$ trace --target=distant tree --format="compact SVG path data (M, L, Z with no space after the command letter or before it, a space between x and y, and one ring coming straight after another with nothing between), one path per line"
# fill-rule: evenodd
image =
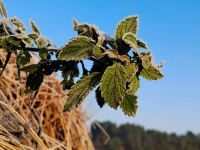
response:
M114 124L109 122L105 122L101 123L102 127L107 131L110 136L110 142L109 142L105 145L102 144L105 139L105 135L99 130L94 128L93 127L91 131L92 133L92 138L94 145L97 150L113 150L113 148L116 150L199 150L200 146L200 138L196 135L191 132L189 132L185 135L179 136L175 134L168 134L153 130L146 130L142 127L129 124L125 124L118 127Z

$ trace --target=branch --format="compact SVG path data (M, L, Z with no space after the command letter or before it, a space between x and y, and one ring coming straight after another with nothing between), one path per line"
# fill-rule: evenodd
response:
M33 52L39 52L40 48L29 47L25 47L26 50ZM47 50L51 52L56 52L60 50L61 49L51 48ZM22 47L17 47L15 48L20 50L21 48ZM2 47L0 47L1 49L5 49Z
M82 66L83 74L83 75L87 75L88 74L88 70L86 69L84 64L82 60L80 62Z

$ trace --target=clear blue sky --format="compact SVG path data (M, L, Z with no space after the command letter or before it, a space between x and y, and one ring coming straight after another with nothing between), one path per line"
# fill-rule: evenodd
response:
M161 0L157 1L143 0L85 0L28 0L10 1L12 0L3 0L7 8L10 16L17 16L23 20L27 26L31 17L40 27L43 34L51 38L55 42L58 47L62 45L75 35L72 26L72 18L76 18L81 22L88 22L96 25L102 30L112 35L114 34L115 27L118 22L125 17L131 15L138 15L140 19L140 23L138 37L147 42L153 53L156 62L164 61L165 65L162 70L165 75L165 79L158 81L142 81L141 87L137 95L139 96L139 109L136 117L132 118L125 117L120 111L111 110L106 107L103 109L97 109L93 93L87 98L85 106L92 119L103 120L110 120L119 123L129 122L142 125L146 128L157 129L168 132L185 133L188 129L196 133L200 133L200 57L200 0Z

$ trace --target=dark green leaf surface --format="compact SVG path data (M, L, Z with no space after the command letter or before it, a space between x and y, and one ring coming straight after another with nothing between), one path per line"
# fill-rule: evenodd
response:
M7 37L7 39L8 43L9 43L15 46L19 46L21 41L21 40L16 37L17 36L11 35Z
M127 93L123 100L120 106L121 107L123 112L124 112L125 115L131 116L135 116L135 115L137 111L138 106L137 97L132 95L127 95Z
M0 60L0 68L3 68L3 63L1 59Z
M27 78L26 87L26 88L25 92L28 93L35 91L37 91L42 83L44 78L44 76L41 72L37 71L36 72L30 73Z
M21 71L30 72L31 73L35 72L39 69L39 65L37 64L31 64L33 65L29 65L22 68Z
M101 96L101 92L100 87L98 87L95 92L96 99L97 103L101 109L105 104L105 101L103 97Z
M21 50L19 54L17 56L17 64L24 65L25 65L30 62L31 55L30 54L27 50Z
M6 58L5 62L1 71L0 76L2 74L6 67L10 59L12 53L10 52L8 52Z

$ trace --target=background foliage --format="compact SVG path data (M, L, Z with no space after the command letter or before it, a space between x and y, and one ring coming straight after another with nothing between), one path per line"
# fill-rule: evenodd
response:
M154 130L146 130L142 127L137 125L127 124L125 124L118 126L116 124L109 122L103 122L99 124L101 124L103 128L107 131L110 136L110 140L107 144L103 145L102 143L106 140L106 136L105 135L99 128L95 128L93 127L91 131L93 143L94 143L96 150L199 150L200 146L200 136L198 135L193 134L192 132L188 132L184 135L176 135L175 133L169 134L162 132L161 132Z

